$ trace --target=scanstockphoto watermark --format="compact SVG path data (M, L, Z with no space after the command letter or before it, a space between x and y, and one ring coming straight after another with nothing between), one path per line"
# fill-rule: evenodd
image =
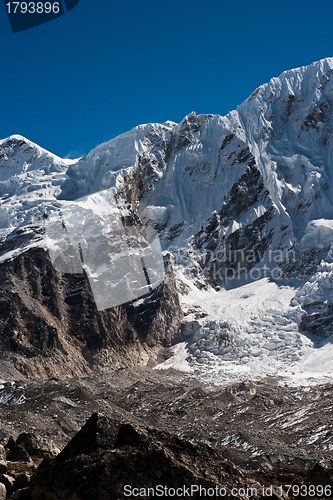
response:
M243 266L239 261L235 267L220 267L213 265L210 275L216 280L226 283L229 281L240 280L246 280L257 281L264 278L272 278L275 280L279 280L283 278L283 272L280 266L271 267L266 264L250 268Z
M206 259L211 260L211 272L213 278L224 282L242 279L254 281L269 277L277 280L283 277L282 264L288 264L296 261L296 252L292 249L287 251L279 250L270 250L263 252L256 250L246 251L242 249L235 250L225 247L215 253L214 257L211 255L206 255Z
M270 277L274 279L282 279L282 265L297 261L297 256L294 249L282 250L278 249L274 250L265 250L253 249L249 250L241 249L233 249L227 245L215 250L205 250L202 254L191 248L184 249L170 248L168 249L174 253L177 263L185 263L193 258L196 259L200 256L201 265L206 268L210 269L210 275L215 279L219 281L226 282L230 280L247 279L254 281L264 278Z
M142 497L147 498L177 498L175 499L184 498L220 498L218 497L224 498L242 496L248 496L249 497L258 495L258 490L255 488L233 488L230 490L225 489L227 488L217 486L213 487L204 487L200 485L195 485L175 487L170 487L163 485L157 485L154 487L133 487L130 485L124 485L124 497L129 498L138 498ZM260 493L265 493L265 496L272 496L273 493L272 488L267 488L267 491Z
M226 498L241 497L246 498L257 497L272 498L276 497L277 492L281 497L290 494L296 497L331 497L332 493L332 485L296 485L281 484L273 486L273 485L262 486L259 488L253 487L235 487L227 490L226 488L217 486L213 487L204 487L199 485L183 486L176 488L160 485L153 487L133 487L129 485L124 486L124 497L127 498L179 498Z
M226 263L233 264L254 265L259 262L264 260L270 264L278 264L290 262L296 260L296 253L293 249L285 250L279 250L281 249L274 250L268 249L270 250L261 251L257 249L246 250L242 249L233 249L229 246L225 246L215 251L205 251L204 257L206 263L209 262Z

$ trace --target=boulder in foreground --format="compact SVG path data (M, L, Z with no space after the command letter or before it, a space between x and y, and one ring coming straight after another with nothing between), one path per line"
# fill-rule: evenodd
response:
M31 500L68 500L114 500L130 497L129 493L136 488L155 488L159 485L164 488L184 488L198 485L204 488L227 489L247 487L247 483L239 470L230 462L224 459L220 453L208 445L201 443L193 443L182 439L167 432L132 425L94 413L82 428L55 459L44 459L32 478L31 485ZM190 498L200 498L199 493L195 493ZM244 498L236 495L235 499Z

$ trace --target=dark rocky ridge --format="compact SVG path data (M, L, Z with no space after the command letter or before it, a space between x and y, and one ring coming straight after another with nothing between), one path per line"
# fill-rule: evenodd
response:
M321 301L317 301L304 306L306 313L302 316L302 321L300 325L300 331L304 331L309 332L314 335L321 338L326 338L330 337L333 333L333 304L326 302Z
M93 414L80 431L54 460L44 460L33 476L31 482L31 500L38 500L45 498L52 500L74 499L79 500L114 500L126 497L124 488L127 484L131 490L135 488L156 488L158 484L168 488L189 488L193 485L199 485L203 488L219 489L226 488L229 492L234 488L248 487L246 481L238 469L217 451L205 444L186 441L166 432L130 424ZM195 492L191 498L201 498L200 492ZM246 498L245 496L235 494L234 499ZM151 495L139 495L147 499Z
M240 276L240 272L249 272L261 259L265 254L273 237L273 230L267 228L267 224L274 216L275 210L268 191L264 184L263 179L255 164L255 160L248 149L243 149L238 155L234 162L241 163L249 163L244 173L231 189L219 212L214 211L206 227L196 234L194 240L195 247L201 255L201 267L213 285L220 285L226 282L230 272ZM235 221L236 222L259 201L267 209L263 215L257 217L251 222L225 236L226 228ZM232 141L229 135L226 139L230 140L227 144Z
M52 266L48 253L43 248L33 248L16 257L1 264L0 269L1 288L0 293L0 345L3 361L7 355L11 356L16 370L24 377L81 376L96 370L129 364L145 363L153 352L154 346L170 346L177 336L182 317L170 262L168 263L164 282L140 305L131 303L98 312L87 277L83 274L61 275Z

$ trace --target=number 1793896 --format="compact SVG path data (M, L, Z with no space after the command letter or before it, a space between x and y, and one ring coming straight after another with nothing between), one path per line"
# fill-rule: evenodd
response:
M14 14L18 13L23 14L48 14L52 13L54 14L58 14L60 10L59 2L36 2L38 3L32 2L8 2L6 5L8 14Z

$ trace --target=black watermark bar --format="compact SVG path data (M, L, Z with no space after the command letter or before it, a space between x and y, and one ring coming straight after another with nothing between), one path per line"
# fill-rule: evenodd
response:
M79 0L37 1L15 1L3 0L13 33L15 33L39 26L55 19L63 15L74 8L78 4Z

